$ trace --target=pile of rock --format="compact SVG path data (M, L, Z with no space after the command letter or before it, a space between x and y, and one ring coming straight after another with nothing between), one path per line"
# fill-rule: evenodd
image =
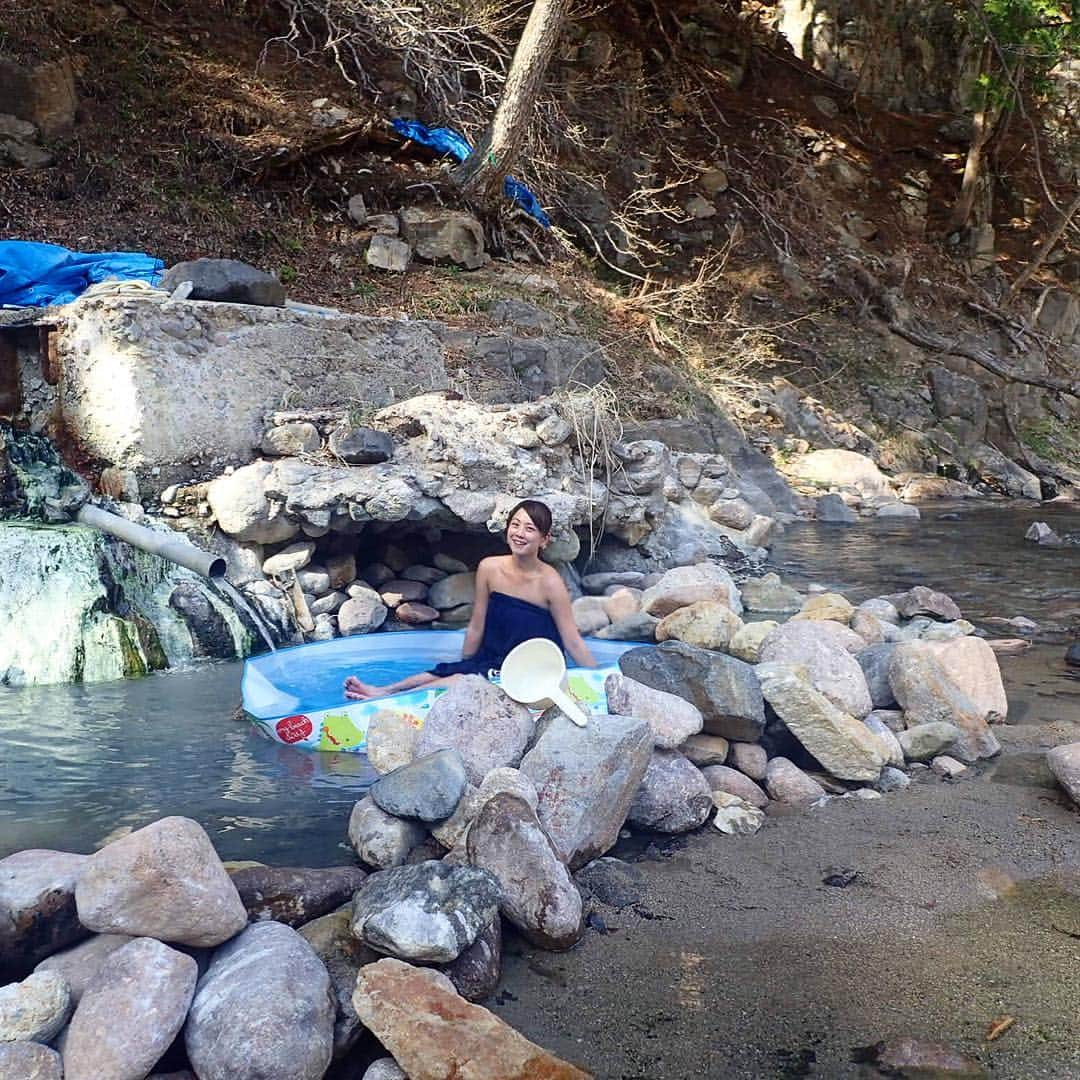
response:
M370 232L366 256L367 264L373 268L401 273L407 270L414 256L428 262L456 265L472 270L478 269L491 259L485 252L483 227L475 217L463 211L439 207L406 207L398 213L368 214L362 195L351 197L348 206L349 216L356 224Z

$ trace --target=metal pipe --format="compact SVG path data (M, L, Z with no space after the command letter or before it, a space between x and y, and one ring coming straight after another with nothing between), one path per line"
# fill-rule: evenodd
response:
M225 576L227 565L225 559L199 549L173 533L157 532L87 503L79 510L76 519L80 523L116 537L142 550L156 555L208 578L220 578Z

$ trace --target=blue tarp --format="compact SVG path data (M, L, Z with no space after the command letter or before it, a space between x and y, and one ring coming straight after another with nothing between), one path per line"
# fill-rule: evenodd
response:
M138 280L157 285L164 271L164 262L145 254L129 252L81 253L48 243L8 240L0 242L0 305L29 306L44 306L73 302L89 285L111 279Z
M396 131L404 137L452 156L461 163L472 153L472 147L460 133L445 127L430 128L416 121L397 119L391 121ZM547 229L551 224L550 220L531 191L524 184L508 175L504 180L504 193Z

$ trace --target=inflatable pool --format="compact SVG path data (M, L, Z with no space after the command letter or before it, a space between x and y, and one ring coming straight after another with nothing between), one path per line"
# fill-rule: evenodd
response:
M374 715L382 710L403 713L416 728L422 726L425 713L445 689L421 689L368 701L345 700L342 685L346 676L353 673L374 684L385 684L428 669L440 662L460 659L465 631L424 630L346 637L279 650L246 660L242 680L243 706L260 732L276 742L311 750L356 753L365 752L367 727ZM618 656L639 643L590 639L586 639L599 666L595 669L569 668L569 690L594 714L607 711L604 680L617 669Z

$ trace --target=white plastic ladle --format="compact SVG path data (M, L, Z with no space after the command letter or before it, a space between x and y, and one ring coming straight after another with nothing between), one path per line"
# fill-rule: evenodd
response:
M578 726L587 726L587 715L569 691L565 659L561 650L553 641L543 638L534 638L521 643L511 650L501 665L499 685L514 700L535 709L544 709L554 704Z

